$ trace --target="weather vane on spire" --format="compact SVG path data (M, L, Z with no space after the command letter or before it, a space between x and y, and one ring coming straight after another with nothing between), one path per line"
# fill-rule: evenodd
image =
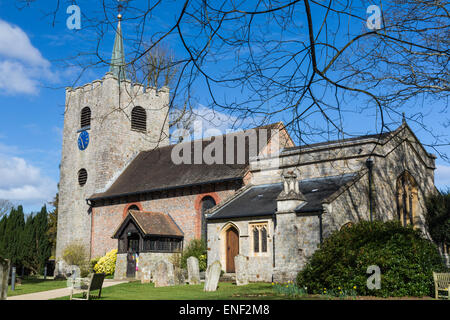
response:
M122 4L124 1L128 2L128 0L118 0L118 16L117 16L120 21L122 19L122 15L121 12L124 8L124 5Z
M122 4L123 0L118 0L118 22L112 55L109 72L116 76L120 80L118 81L126 79L125 68L125 58L123 41L121 25L122 14L121 13L124 7ZM127 2L129 1L125 0Z

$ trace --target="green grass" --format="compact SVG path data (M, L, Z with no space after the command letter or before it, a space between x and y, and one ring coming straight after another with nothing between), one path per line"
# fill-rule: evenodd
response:
M36 278L24 278L21 285L16 284L14 292L11 290L11 286L9 286L7 295L8 297L38 292L51 290L56 289L67 287L66 280L55 280L49 279L45 280Z
M213 292L203 292L203 284L199 285L190 285L163 287L155 288L153 284L144 284L136 281L122 284L102 289L102 300L222 300L245 299L249 300L280 299L288 299L288 297L281 295L277 295L274 291L270 283L254 283L244 286L236 286L235 284L224 282L219 283L217 291ZM55 300L68 300L70 297L62 297Z

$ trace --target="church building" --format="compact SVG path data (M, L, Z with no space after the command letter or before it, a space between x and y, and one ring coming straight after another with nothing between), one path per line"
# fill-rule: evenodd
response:
M61 165L56 260L61 261L65 247L74 242L84 244L91 258L99 257L113 249L118 249L115 278L139 277L139 271L180 252L193 239L204 239L207 244L208 264L219 260L225 273L235 273L234 257L239 254L247 257L250 281L280 281L293 280L308 258L331 232L362 220L398 220L404 225L411 225L424 231L425 196L436 191L434 184L435 156L427 152L405 121L395 130L378 134L296 147L282 122L210 138L174 144L169 143L169 88L158 89L131 82L126 77L122 32L119 18L110 71L101 79L76 88L67 88ZM213 149L216 162L198 161L197 156ZM174 161L174 155L181 156L185 162Z

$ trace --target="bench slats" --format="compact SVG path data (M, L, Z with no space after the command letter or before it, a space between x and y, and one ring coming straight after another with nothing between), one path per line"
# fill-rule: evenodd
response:
M89 285L87 289L87 290L82 288L80 292L84 293L83 294L83 298L73 298L74 289L72 286L72 289L70 299L73 300L89 300L92 291L99 290L99 294L95 297L100 298L102 289L103 281L104 283L105 274L103 273L95 273L93 274L92 274L89 280Z
M435 298L439 300L440 297L445 298L445 297L450 300L450 273L437 273L433 272L433 276L435 287ZM447 293L445 295L438 292L443 292L443 291Z

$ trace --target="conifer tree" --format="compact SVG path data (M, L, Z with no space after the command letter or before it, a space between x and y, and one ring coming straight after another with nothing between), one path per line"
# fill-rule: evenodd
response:
M46 206L44 205L41 210L34 218L35 238L36 248L37 270L40 274L43 272L46 262L50 258L52 246L49 240L48 233L48 214Z
M12 266L17 266L21 265L23 258L23 253L22 240L25 223L23 209L24 208L20 205L16 208L12 209L8 218L6 222L5 229L4 241L5 249L5 258L10 259Z

